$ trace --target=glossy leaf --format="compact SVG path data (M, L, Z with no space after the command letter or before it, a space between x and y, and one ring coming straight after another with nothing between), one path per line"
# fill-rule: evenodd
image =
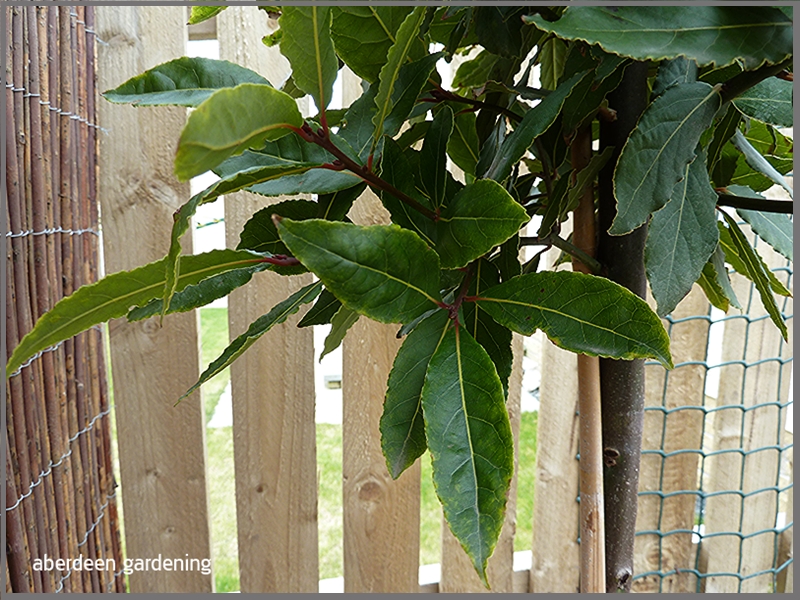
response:
M494 549L503 524L508 491L513 470L513 440L501 384L493 364L486 352L463 328L451 328L447 332L430 360L422 392L422 404L427 442L431 453L434 485L450 528L465 550L483 583L488 587L486 572L487 561Z
M6 371L8 376L33 355L94 326L114 318L123 317L132 307L144 305L162 296L164 290L166 258L129 271L123 271L109 275L95 283L82 286L73 293L57 302L54 307L39 319L32 330L24 336L7 362ZM180 262L181 271L176 283L176 290L180 291L205 279L229 271L251 267L263 263L263 257L248 251L216 250L207 253L181 257Z
M567 350L594 356L628 359L639 358L655 358L667 368L672 368L668 336L656 314L650 309L646 302L628 290L605 278L579 273L557 271L525 274L505 282L481 294L477 301L497 322L523 335L530 335L540 328L557 345Z
M298 311L301 306L314 300L319 294L322 289L322 283L318 281L303 288L272 308L269 312L260 317L249 326L246 332L242 334L232 341L218 358L214 360L200 376L199 380L181 396L180 400L186 397L231 364L258 340L263 335L276 325L282 323L290 316Z
M270 86L270 82L256 72L227 61L196 57L181 57L154 67L130 79L118 87L103 93L104 98L115 103L129 103L139 106L173 105L195 107L199 105L219 89L231 88L244 83L260 84Z
M793 83L773 77L764 80L744 92L733 100L733 104L744 114L757 120L779 127L793 127Z
M390 47L396 42L396 33L403 21L411 10L409 6L338 6L333 9L333 21L331 33L337 53L353 72L370 83L376 82Z
M420 162L423 167L420 171L421 182L434 207L441 207L445 202L448 177L446 154L449 139L453 131L454 123L453 111L445 105L436 115L424 140L420 155Z
M587 71L575 75L561 84L535 107L528 111L512 133L503 141L498 151L493 157L486 171L485 177L500 182L504 181L511 173L513 166L521 159L536 137L542 134L555 120L559 114L566 98L577 84L585 77L591 77L591 72ZM479 164L478 172L482 171Z
M456 194L442 213L436 224L437 238L435 248L441 260L442 267L452 269L463 267L473 260L485 254L511 237L530 219L527 213L500 184L488 179L484 179L468 185Z
M705 165L705 151L686 167L686 175L674 188L670 199L664 207L653 215L648 227L644 258L647 275L653 295L657 303L657 312L661 317L669 314L690 291L718 244L718 233L716 225L716 208L717 195L709 182Z
M256 147L265 141L277 139L289 133L287 126L301 127L303 121L294 99L268 85L242 84L236 87L217 91L191 113L181 134L175 160L175 175L183 181L212 169L229 157L251 147ZM252 110L253 106L261 107L256 111Z
M772 293L772 285L766 271L768 271L763 262L753 249L733 218L726 213L723 213L730 235L730 240L740 259L748 277L755 285L763 305L773 322L779 329L784 339L788 341L788 330Z
M176 211L173 216L174 221L171 233L170 247L166 261L166 283L163 293L163 306L169 306L173 295L176 290L179 260L181 249L180 239L186 232L190 226L191 218L196 212L198 207L215 200L222 195L238 191L257 183L308 170L312 165L282 165L256 168L245 170L219 180L203 191L198 193Z
M189 25L197 24L214 17L215 16L228 7L226 6L213 6L202 5L198 6L192 6L190 16L188 23Z
M330 6L284 6L279 21L282 37L280 44L280 51L289 61L292 67L292 76L297 87L312 96L318 109L324 110L331 101L334 82L338 73L338 63L331 38L330 27L331 19Z
M755 249L748 245L749 250L734 242L732 231L734 227L724 225L718 221L718 226L720 241L720 246L724 252L725 259L733 268L737 272L755 283L757 277L763 275L767 280L773 292L783 296L791 296L791 292L786 288L764 262ZM740 232L739 226L735 224L736 230Z
M434 208L427 197L416 188L414 171L408 155L402 151L392 139L386 139L384 143L384 150L381 163L381 176L384 180L422 205L430 210ZM432 220L388 192L381 192L380 196L383 204L389 212L393 222L416 233L430 246L434 245L436 238L436 227Z
M453 131L448 142L447 153L456 165L467 174L475 175L480 146L476 129L476 119L475 114L470 112L455 115Z
M792 22L777 9L765 7L728 7L687 5L682 6L632 6L604 7L592 6L568 7L556 22L548 22L539 14L522 17L524 21L564 39L579 40L600 45L605 51L640 60L657 60L674 58L681 56L695 60L700 66L713 65L720 67L740 60L749 71L765 63L780 63L793 53Z
M395 41L389 49L387 55L386 60L380 72L378 89L375 99L377 110L373 118L373 123L375 127L373 138L373 146L377 145L377 142L384 132L384 122L390 114L395 103L394 92L401 68L405 65L416 39L425 14L425 7L417 7L406 17L398 29Z
M694 160L696 147L701 135L710 125L720 105L719 90L701 82L676 85L670 88L647 108L636 127L622 149L614 174L614 193L617 200L617 214L608 233L612 235L622 235L632 231L644 223L652 213L660 209L666 204L675 185L685 176L687 164Z
M280 236L293 255L320 278L328 289L348 307L377 321L389 323L407 323L442 302L439 291L439 260L437 255L414 233L394 225L366 227L343 223L315 220L297 222L282 218L277 224Z
M394 360L392 369L389 375L383 413L380 421L381 445L390 475L396 479L427 450L421 401L421 396L427 370L430 359L438 347L450 323L447 312L443 310L438 310L433 314L426 318L409 333L399 350Z
M341 344L348 330L360 318L360 314L344 306L340 306L334 315L331 320L331 330L324 340L323 349L318 360L321 361L328 354L338 348Z
M305 327L315 325L322 325L329 324L334 316L342 305L340 301L327 289L323 289L321 293L314 304L303 317L298 324L298 327Z
M743 155L747 163L750 167L766 176L772 181L782 187L793 197L793 190L781 174L770 162L755 149L740 131L736 131L731 140L733 144Z

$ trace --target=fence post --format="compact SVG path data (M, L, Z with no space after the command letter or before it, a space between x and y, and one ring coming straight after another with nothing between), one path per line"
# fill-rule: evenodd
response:
M310 328L295 328L299 316L295 315L271 331L231 366L231 375L240 583L241 592L317 592L319 586L314 362L313 334ZM228 8L216 18L221 58L255 70L278 88L289 73L289 64L276 47L268 48L260 40L267 32L267 13L254 6ZM233 291L228 300L230 339L243 333L249 325L275 305L314 280L311 275L285 277L268 272L256 275L248 285ZM225 197L225 222L228 247L236 247L241 228L254 212L284 198L270 198L242 192Z
M205 474L203 414L200 397L196 393L174 408L174 402L199 376L197 316L194 312L168 316L160 327L158 317L135 323L114 320L109 328L124 507L127 558L210 558L209 525ZM163 258L167 251L173 212L189 198L189 185L177 183L173 171L173 151L186 117L186 109L117 107L102 99L98 106L99 123L110 131L100 136L99 195L101 200L106 272L111 273ZM97 7L97 33L107 43L98 47L98 86L101 91L115 87L141 71L186 53L186 8L182 6L139 7L118 5ZM149 571L130 574L131 592L212 592L212 576L198 571ZM183 252L192 252L188 236Z
M669 327L671 351L676 368L668 373L659 364L646 365L644 431L643 435L637 531L656 531L660 533L637 536L635 542L634 573L695 568L695 553L691 531L694 524L699 454L691 451L664 456L677 450L701 450L704 415L702 410L705 380L705 368L708 322L694 319L681 319L708 314L708 302L699 286L695 286L671 315L678 322ZM688 574L673 574L668 576L653 575L634 581L634 591L695 592L696 577ZM660 494L685 491L665 498ZM683 410L676 410L683 406L699 407ZM677 530L686 532L669 534ZM657 492L652 495L641 492Z

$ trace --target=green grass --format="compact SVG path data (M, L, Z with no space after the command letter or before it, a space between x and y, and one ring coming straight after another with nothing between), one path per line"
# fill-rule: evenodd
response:
M217 592L237 591L239 586L232 429L226 428L207 429L207 467L215 584ZM342 473L342 426L330 424L317 424L317 461L319 488L318 504L320 579L343 576ZM520 428L520 451L515 551L531 550L533 502L535 476L537 413L522 413ZM442 511L433 487L430 456L427 452L421 460L420 564L432 564L441 562L441 541ZM228 342L227 309L201 309L201 331L203 368L223 351ZM206 422L211 418L229 377L227 369L204 386Z

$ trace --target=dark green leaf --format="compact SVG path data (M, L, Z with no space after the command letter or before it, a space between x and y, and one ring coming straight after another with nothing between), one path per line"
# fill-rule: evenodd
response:
M631 232L645 222L651 214L665 205L674 187L685 175L685 166L695 158L695 149L702 133L711 123L720 105L719 90L701 82L674 85L648 107L623 148L614 173L614 191L617 202L617 214L608 233L612 235L621 235Z
M565 100L562 111L563 117L563 127L565 132L572 132L595 115L602 104L607 94L618 86L630 61L615 55L602 54L600 58L602 62L593 68L593 76L584 78L576 85Z
M672 368L668 336L657 316L643 300L625 288L605 278L579 273L556 271L524 274L484 292L477 301L497 322L524 335L530 335L540 328L557 345L567 350L590 355L625 359L642 358L655 358L668 368Z
M731 304L735 307L741 309L741 306L731 284L730 278L725 263L725 254L720 244L717 246L710 259L703 268L703 272L697 282L701 286L712 305L726 312Z
M165 283L166 258L129 271L123 271L106 276L98 282L81 287L72 294L62 299L38 320L32 330L24 336L9 359L6 368L7 377L34 354L103 322L126 315L131 307L142 306L162 296ZM263 263L263 257L248 251L216 250L207 253L180 257L180 272L176 284L176 290L180 291L205 279L229 271L251 267Z
M500 57L483 49L476 57L464 62L459 65L453 78L452 84L453 88L458 88L479 87L485 84Z
M384 180L429 209L433 209L428 198L416 188L414 171L409 159L409 155L405 154L393 140L386 138L381 164L381 175ZM436 238L436 226L429 218L400 200L388 192L380 192L382 202L392 216L392 221L400 226L415 232L430 246L434 245Z
M500 184L488 179L482 179L465 187L453 197L436 223L437 238L435 248L441 260L442 267L451 269L463 267L473 260L485 254L514 235L529 218L526 212Z
M779 171L775 169L771 163L755 149L740 131L736 131L733 136L731 142L743 155L747 164L753 169L764 175L772 181L782 187L788 192L790 196L793 196L793 189L786 181Z
M118 87L102 93L106 99L115 103L131 103L137 106L174 105L196 107L208 98L216 91L223 88L231 88L243 83L271 85L265 78L251 70L226 61L195 57L183 57L161 64L130 79Z
M521 159L536 137L544 133L555 120L559 113L566 98L577 84L585 77L591 77L591 72L587 71L575 75L558 86L558 88L541 101L538 105L527 112L523 119L509 136L505 139L489 165L485 177L497 181L504 181L511 173L512 167ZM479 164L478 172L482 171Z
M700 65L724 66L740 60L748 70L757 68L765 62L776 64L791 56L793 51L792 22L777 9L766 7L729 7L686 5L682 6L626 6L609 8L592 6L568 7L557 22L548 22L539 15L524 16L524 21L566 39L583 40L591 44L599 44L605 51L640 60L657 60L674 58L681 56L694 60Z
M438 208L443 205L446 199L446 190L449 174L447 170L446 150L454 125L454 117L451 109L445 105L436 115L433 121L428 134L424 140L420 155L420 163L425 166L420 171L421 182L434 207Z
M653 98L660 96L669 88L675 85L695 82L697 80L698 70L697 63L682 56L661 62L659 66L656 78L653 85L652 94Z
M180 180L184 181L214 168L227 158L248 148L257 146L268 140L275 140L291 132L287 126L301 127L303 121L294 99L287 95L267 85L245 83L235 87L218 90L191 113L181 134L175 159L175 173Z
M542 46L540 56L540 63L541 67L540 76L542 86L546 89L551 90L555 90L564 70L565 58L566 60L568 46L563 40L553 37L546 41Z
M298 327L305 327L315 325L322 325L329 324L334 316L342 305L340 301L327 289L323 290L315 303L298 323Z
M723 224L718 222L718 226L720 238L720 246L724 252L725 260L732 266L735 271L749 279L755 283L755 278L758 274L742 255L742 251L738 245L734 243L733 236L731 232L731 228L726 228ZM760 272L765 275L773 292L783 296L791 296L791 294L768 267L754 248L750 247L752 254L752 262L760 265Z
M758 291L763 305L785 340L788 340L788 330L772 293L771 289L772 283L767 273L767 269L738 226L733 218L726 213L723 213L730 235L730 240L738 255L746 272L746 276L753 281Z
M373 148L384 133L384 122L392 111L395 103L394 92L401 68L407 61L425 15L425 7L416 7L404 20L397 32L395 41L388 50L386 60L380 72L378 90L375 99L377 110L373 118L373 123L375 127L373 139Z
M200 6L192 6L190 16L188 23L190 25L198 24L215 16L228 7L226 6L212 6L202 5Z
M349 211L356 199L362 194L367 185L363 182L355 186L335 192L322 195L318 197L318 201L319 211L317 215L318 218L329 220L343 220Z
M269 312L260 317L249 326L246 332L242 334L232 341L220 356L212 362L209 366L200 376L199 380L188 390L182 395L180 399L187 397L191 393L231 364L263 335L275 325L282 323L290 316L298 311L301 306L314 300L319 294L322 288L322 283L318 281L303 288L272 308Z
M403 21L411 10L409 6L341 6L333 8L333 21L331 33L338 55L356 74L370 83L375 82L383 65L390 47L396 40L396 33Z
M437 255L414 233L394 225L365 227L344 223L315 220L296 222L283 218L278 224L279 235L294 256L321 279L327 288L349 308L380 322L406 323L441 303L439 289L439 260Z
M421 402L421 395L430 358L438 347L450 322L447 311L438 310L421 321L409 334L396 355L388 380L383 413L380 421L381 445L390 475L396 479L424 453L427 448Z
M486 6L475 7L475 30L480 44L492 53L506 57L517 57L521 58L524 54L523 41L523 24L520 17L527 10L521 7L509 6L498 7Z
M737 130L741 118L741 114L735 107L730 105L724 116L714 130L713 138L708 147L708 154L707 165L710 173L713 171L722 155L724 147Z
M479 149L479 142L475 125L476 117L474 113L463 113L455 115L453 131L448 143L447 150L448 154L453 161L465 174L474 175L478 159Z
M430 360L422 392L422 402L427 442L431 452L434 484L450 528L465 550L483 583L487 586L486 565L500 535L513 468L513 440L501 384L493 364L486 352L463 328L450 328Z
M331 330L324 340L323 349L318 360L320 361L328 354L338 348L341 344L348 330L360 318L360 314L344 306L340 306L334 315L331 320Z
M283 8L279 23L283 33L280 45L281 52L289 61L292 67L292 76L297 87L312 96L318 109L324 110L331 101L333 85L338 73L338 63L331 38L330 25L331 20L330 7L324 6L288 6Z
M733 100L733 104L744 114L757 120L779 127L793 127L793 83L773 77L764 80L743 93Z
M789 260L793 260L793 222L787 214L770 213L741 209L737 209L737 213L748 223L756 234L773 247L777 251ZM733 191L736 186L730 186L729 191Z
M556 225L565 221L569 214L569 208L571 204L571 200L567 193L569 186L571 175L563 175L558 178L553 186L552 193L547 197L545 209L539 229L538 237L544 237L549 235L553 232Z
M433 76L436 62L444 55L440 52L424 56L418 60L402 65L399 71L391 96L391 109L383 124L383 135L392 136L397 134L414 110L427 110L425 104L417 105L417 100L428 79Z
M696 160L686 166L686 173L681 181L674 187L670 199L664 207L654 214L649 224L645 248L645 265L649 282L658 308L657 313L661 316L668 315L689 292L717 246L719 237L716 225L716 207L717 196L708 179L705 164L705 152L701 152Z
M491 262L498 267L502 281L506 281L521 274L521 265L519 261L520 236L513 236L500 246L499 252L491 258Z

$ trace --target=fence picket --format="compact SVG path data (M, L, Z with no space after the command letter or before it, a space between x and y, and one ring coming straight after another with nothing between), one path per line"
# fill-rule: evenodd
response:
M170 315L160 327L158 316L139 323L114 322L109 325L110 349L117 414L121 478L124 482L124 498L127 558L170 557L210 558L209 523L206 491L202 402L196 393L174 408L174 402L199 376L197 317L194 313ZM98 107L99 121L110 133L100 137L100 197L102 204L106 272L111 273L162 258L167 248L173 212L189 198L189 185L176 183L172 167L174 146L187 115L184 109L162 108L139 110L102 101ZM97 8L97 32L106 43L98 48L98 89L110 89L148 68L185 54L185 37L178 34L186 24L185 6L137 7L116 5ZM150 571L130 574L132 592L180 591L212 592L212 576L198 571ZM191 252L191 241L187 241L183 252Z

